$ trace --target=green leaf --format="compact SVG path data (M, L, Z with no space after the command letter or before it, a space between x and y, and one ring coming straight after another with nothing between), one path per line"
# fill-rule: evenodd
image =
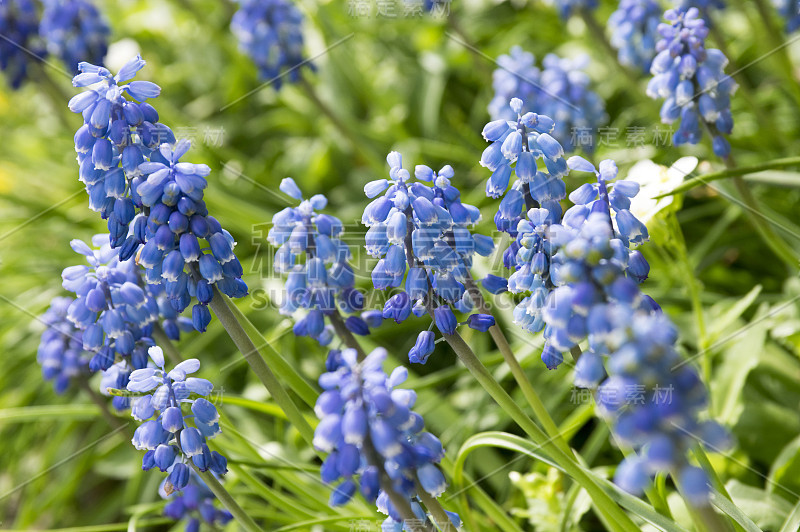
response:
M737 507L738 502L735 504L717 492L713 491L711 497L712 504L735 521L747 532L763 532L754 522Z
M750 530L755 526L769 530L776 530L780 528L786 518L792 510L791 504L781 497L767 492L762 489L746 485L734 479L725 484L736 509L725 507L726 503L719 500L723 497L715 498L714 504L726 513L735 519L744 527ZM742 516L735 515L737 511L751 520L751 526L748 527L740 520Z
M784 447L772 465L769 474L767 488L770 492L774 492L776 487L781 488L797 497L792 491L792 489L800 489L800 461L800 435Z
M474 450L484 447L498 447L524 454L558 469L564 471L538 450L538 446L521 437L502 432L484 432L471 437L463 444L458 453L454 468L454 483L459 486L463 481L463 469L467 458ZM625 492L608 480L599 477L595 474L595 478L612 499L627 510L666 532L686 532L683 528L657 512L649 505L640 499Z
M48 419L57 419L61 420L72 419L93 419L99 417L100 413L96 405L90 404L75 404L71 405L51 405L18 407L14 408L0 409L0 422L32 422Z
M758 321L762 314L760 311L748 327L738 332L734 341L730 342L722 357L722 362L716 370L716 375L711 385L712 407L719 422L731 425L735 423L744 408L742 401L741 393L749 373L758 363L760 355L765 343L768 324L763 321Z
M741 317L744 312L752 305L762 290L762 285L756 285L743 297L735 302L726 310L722 312L720 316L712 321L709 328L709 334L715 339L737 320ZM718 304L722 307L729 305L728 301Z
M800 501L794 507L788 517L787 517L780 530L780 532L795 532L800 529Z
M759 172L765 170L783 168L793 166L800 165L800 157L789 157L770 161L757 165L745 166L741 166L690 178L680 185L671 191L658 197L663 197L684 192L701 185L707 184L713 181L738 176L742 176Z

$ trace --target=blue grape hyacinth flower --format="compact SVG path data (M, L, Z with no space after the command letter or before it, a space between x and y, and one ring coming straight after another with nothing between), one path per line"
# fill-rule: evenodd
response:
M147 349L153 345L152 334L153 324L159 319L159 308L157 302L142 286L138 267L132 260L120 261L117 250L111 248L107 233L93 236L92 243L94 248L79 240L72 240L71 245L74 251L85 257L87 264L68 267L62 273L62 286L77 296L67 309L67 318L82 331L83 349L94 353L88 365L91 371L106 370L112 366L118 357L128 360L134 368L141 368L147 365Z
M787 33L791 33L800 28L800 1L796 0L773 0L773 4L780 14L780 15L786 19L785 30Z
M513 98L518 98L530 104L536 101L539 89L539 80L540 72L535 63L535 57L530 53L525 51L519 46L513 46L508 54L500 55L497 59L498 68L492 73L492 87L494 91L494 95L488 106L489 115L494 120L499 119L516 120L517 114L509 107L508 102Z
M562 58L554 54L548 54L543 60L543 67L540 79L541 85L541 98L534 102L536 111L548 116L556 122L553 135L564 147L567 152L571 152L579 148L589 152L593 151L598 128L606 122L608 117L605 111L605 104L600 96L591 89L592 81L584 71L589 63L589 58L586 54L574 58Z
M200 370L200 362L196 359L188 359L178 364L170 371L166 372L163 352L159 346L153 346L147 351L154 365L131 372L126 388L130 392L145 394L132 399L131 412L133 417L143 423L136 429L132 442L135 448L145 451L142 469L147 470L156 467L163 472L169 472L163 489L167 495L185 488L189 482L191 468L186 464L190 459L200 471L223 475L227 472L227 461L222 455L209 449L206 441L220 434L219 414L212 402L207 399L213 390L213 384L205 379L188 376Z
M558 9L559 14L564 20L579 10L586 10L590 11L596 9L599 4L597 0L547 0L549 4L556 6Z
M4 38L0 40L0 68L5 74L12 89L18 89L28 76L29 65L34 61L41 61L47 53L38 36L39 18L37 12L36 4L30 0L4 0L0 5L0 33Z
M79 178L84 184L89 197L89 207L106 219L113 247L124 247L123 259L130 258L136 251L136 239L127 235L137 209L142 207L135 189L134 180L142 176L139 167L162 143L175 141L172 131L160 122L157 111L145 100L157 97L161 89L150 81L130 81L146 64L138 55L122 67L116 77L103 67L83 62L78 65L79 74L72 79L75 87L93 87L71 98L68 106L71 111L82 114L84 125L75 132L75 148L80 169Z
M361 311L365 302L363 294L354 288L355 276L349 261L351 254L349 247L342 240L343 224L337 217L317 212L327 206L327 198L320 194L304 200L301 190L292 178L284 178L279 189L298 202L298 206L285 208L274 215L267 239L277 250L274 256L275 272L288 275L279 312L292 316L301 308L307 312L295 325L294 331L297 336L310 336L325 345L332 340L331 328L325 326L325 318L331 319L340 311L349 314ZM358 316L349 316L344 322L345 327L355 334L368 335L370 328L378 327L382 322L382 316L374 311L367 311Z
M106 54L110 30L107 23L97 8L88 0L45 0L39 32L46 44L50 54L60 58L72 72L77 72L79 61L85 61L95 64L100 64Z
M718 157L727 158L730 152L730 145L725 136L731 133L733 128L733 118L730 107L730 100L737 87L733 79L723 72L728 60L718 49L705 49L705 39L709 31L698 9L693 7L685 11L673 9L668 11L664 15L668 22L660 25L658 31L662 38L657 45L658 54L652 62L651 72L654 76L648 84L647 96L666 99L661 110L662 122L670 124L680 119L680 126L673 136L673 144L680 145L687 143L696 144L701 140L704 128L708 130L712 138L713 151Z
M196 330L204 332L211 318L207 305L213 300L213 286L228 297L242 297L248 293L246 284L242 281L243 269L233 250L236 244L232 235L221 227L218 221L208 213L203 197L203 191L207 184L205 177L211 172L207 165L179 161L191 146L188 140L181 140L174 145L162 144L157 151L150 154L149 161L139 164L140 177L134 179L136 193L142 206L150 209L148 214L142 213L135 219L131 236L137 244L143 244L137 256L138 263L145 267L147 283L155 284L164 283L166 295L175 309L181 313L195 298L197 302L192 309L192 322ZM201 249L201 240L208 246Z
M389 516L390 522L402 523L404 519L381 486L381 477L386 475L394 492L407 500L414 510L420 509L420 518L424 521L427 517L417 496L418 485L432 497L439 497L447 487L446 481L437 464L444 457L444 450L440 441L430 433L423 431L424 422L421 416L412 410L416 397L416 392L398 387L406 380L408 373L404 367L397 367L389 376L382 370L388 351L379 347L359 363L355 349L344 349L338 358L318 380L323 391L316 404L315 411L320 420L315 432L314 445L318 450L329 453L321 468L321 478L327 484L337 483L331 495L330 504L335 507L347 503L358 490L367 501L377 503L378 509ZM453 514L454 524L458 518Z
M67 317L68 310L74 299L67 297L54 297L47 311L39 319L46 327L42 334L37 352L37 361L41 367L43 378L47 381L52 381L54 389L59 394L65 391L73 379L88 375L88 364L91 354L84 349L81 331Z
M425 165L417 165L415 169L416 182L411 183L411 175L402 165L402 155L392 151L387 157L390 168L389 178L372 181L364 185L365 194L374 200L363 210L362 223L369 228L365 237L365 248L370 255L379 259L372 271L373 286L380 291L403 287L385 303L383 317L401 323L413 313L417 316L425 315L428 303L438 307L441 319L436 321L442 334L453 334L458 324L451 307L463 313L470 313L474 304L464 286L475 254L489 256L495 248L491 237L471 233L470 228L480 220L480 212L476 207L462 202L460 192L451 182L455 172L449 164L437 172ZM427 356L413 354L412 358L423 361Z
M302 15L292 2L285 0L238 0L239 8L231 20L231 30L238 39L240 48L251 58L258 68L259 76L263 79L269 81L279 90L285 77L291 82L296 82L299 78L301 66L308 65L303 56Z
M610 43L618 52L618 59L621 64L645 72L649 72L652 60L656 53L656 42L659 38L657 30L661 20L662 11L658 2L654 0L621 0L617 10L609 17L608 26L611 33Z

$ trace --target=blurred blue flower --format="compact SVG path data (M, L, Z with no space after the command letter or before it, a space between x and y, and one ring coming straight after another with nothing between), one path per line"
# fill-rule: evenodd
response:
M292 83L299 79L301 65L312 65L304 62L303 52L302 15L292 2L285 0L238 0L239 8L231 20L231 30L238 39L240 48L252 59L258 68L260 78L271 82L279 90L284 76Z
M110 31L107 23L98 10L92 3L86 0L44 0L44 8L39 29L41 36L46 42L49 53L60 58L73 73L78 71L78 65L81 60L96 64L101 64L107 50L108 38Z
M774 5L782 17L786 19L785 29L787 33L795 32L800 26L800 0L773 0Z
M547 0L547 3L554 5L558 8L559 14L562 18L566 19L578 10L595 10L598 6L598 0Z
M189 479L189 484L181 491L168 495L164 493L165 479L160 490L161 495L168 500L163 512L165 516L176 521L186 520L185 531L190 532L198 532L201 522L205 523L214 529L223 527L234 518L226 509L220 509L215 506L216 499L201 478L192 470Z
M652 60L656 53L655 49L658 36L657 30L661 19L662 11L658 2L654 0L621 0L617 10L609 17L608 26L611 33L610 43L618 52L618 59L621 64L649 73Z
M84 350L81 331L67 318L68 308L75 299L67 297L54 297L47 311L40 317L40 321L47 327L42 333L37 353L37 361L41 367L43 378L47 381L52 381L56 393L63 393L67 388L73 379L84 376L88 373L88 363L91 353Z
M725 159L730 154L730 146L725 136L731 133L733 128L733 119L730 108L730 97L738 87L732 78L723 72L729 60L717 49L705 49L705 39L708 34L708 29L697 8L691 8L685 11L672 9L664 14L669 23L662 23L658 30L662 38L657 45L658 54L652 62L651 71L654 76L648 84L647 95L653 98L666 99L660 111L663 123L672 123L680 118L680 126L673 136L673 143L678 146L686 143L697 144L701 139L703 126L711 132L714 154Z
M4 38L0 40L0 70L4 71L11 88L18 89L27 76L29 65L35 61L40 61L46 54L46 50L38 37L39 19L35 3L30 0L4 0L0 5L0 33Z
M530 103L535 102L539 88L539 80L540 70L536 67L534 55L525 51L519 46L513 46L508 54L500 55L497 59L497 64L500 68L495 69L492 75L492 84L494 95L488 107L489 115L493 120L497 119L516 120L516 116L507 103L514 97Z

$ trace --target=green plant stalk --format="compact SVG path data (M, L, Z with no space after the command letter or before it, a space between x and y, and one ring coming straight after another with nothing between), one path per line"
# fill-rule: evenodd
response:
M608 57L610 61L617 69L622 71L636 97L643 100L638 90L640 80L633 74L629 68L619 63L617 51L611 45L604 32L603 28L595 19L592 13L587 9L582 8L578 10L579 15L583 21L593 39L598 43Z
M156 342L166 353L171 362L176 365L183 361L182 357L171 340L169 338L161 326L160 323L156 322L153 328L153 338Z
M208 305L220 321L242 355L278 405L283 409L290 421L301 435L308 445L313 446L314 431L305 419L302 414L285 389L259 353L252 341L227 304L227 296L223 295L213 284L213 299Z
M789 157L777 159L756 165L742 166L729 166L725 170L714 172L688 179L672 190L668 192L655 197L657 199L683 192L708 183L714 181L731 177L743 176L767 170L783 168L800 165L800 157Z
M109 410L107 402L90 387L88 381L84 378L78 378L81 387L89 396L93 403L98 407L107 423L113 428L118 431L126 430L128 436L132 437L132 432L129 428L129 422L124 422Z
M271 344L231 299L226 299L226 304L250 338L260 342L257 348L259 353L279 377L284 380L291 389L301 397L306 404L313 408L319 393L295 369Z
M231 513L240 525L249 532L262 532L262 530L248 514L242 509L231 495L211 472L201 472L193 462L188 462L192 468L203 480L212 492Z
M786 50L787 44L783 38L784 33L781 28L776 26L773 19L772 8L763 0L753 0L763 24L767 32L770 45L777 55L781 65L780 69L785 75L788 87L792 92L793 96L797 99L800 94L798 91L798 79L796 75L794 66ZM796 101L800 104L800 98Z
M336 334L347 347L356 350L358 362L367 357L365 352L358 341L352 333L347 328L337 308L329 317L332 325Z
M562 436L557 426L527 377L512 350L503 332L498 325L495 317L496 324L489 329L490 334L502 355L504 360L509 367L514 378L532 409L536 418L543 426L547 434L564 453L571 456L573 452ZM465 286L472 299L477 305L481 313L493 315L470 272L465 281Z
M640 530L630 518L595 481L595 479L576 462L573 455L567 455L555 444L547 436L522 410L488 371L458 333L443 336L461 361L490 395L528 435L536 444L549 450L552 458L577 482L583 486L592 499L601 519L609 530L621 530L633 532ZM428 311L433 319L433 308L428 301Z
M700 288L688 255L688 251L682 230L674 212L669 214L667 222L671 232L677 243L676 245L679 261L683 269L694 314L699 349L703 352L702 363L702 370L705 383L709 387L711 380L711 353L708 349L708 341L703 306L700 297Z
M678 490L681 494L686 502L689 513L699 532L731 532L733 529L729 521L725 520L718 514L714 510L711 504L697 506L690 503L688 497L685 496L683 488L681 484L677 479L679 478L677 471L672 471L672 477L676 483Z
M701 467L710 477L712 485L720 494L731 502L731 504L735 504L721 479L713 467L702 445L698 444L693 449L693 454ZM744 530L739 523L732 519L734 529L739 532L744 532Z
M439 530L446 532L457 532L455 527L439 502L422 488L418 479L415 479L418 498L422 501L426 508L432 515Z

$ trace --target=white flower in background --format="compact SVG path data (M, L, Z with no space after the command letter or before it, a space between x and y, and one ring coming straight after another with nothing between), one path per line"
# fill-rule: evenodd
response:
M650 160L643 160L636 163L630 170L626 179L638 182L640 186L640 191L631 201L630 211L634 216L647 225L656 213L673 203L673 196L668 196L658 199L654 199L660 195L669 192L681 184L686 176L692 172L698 165L698 158L689 156L679 159L669 168L657 164Z

